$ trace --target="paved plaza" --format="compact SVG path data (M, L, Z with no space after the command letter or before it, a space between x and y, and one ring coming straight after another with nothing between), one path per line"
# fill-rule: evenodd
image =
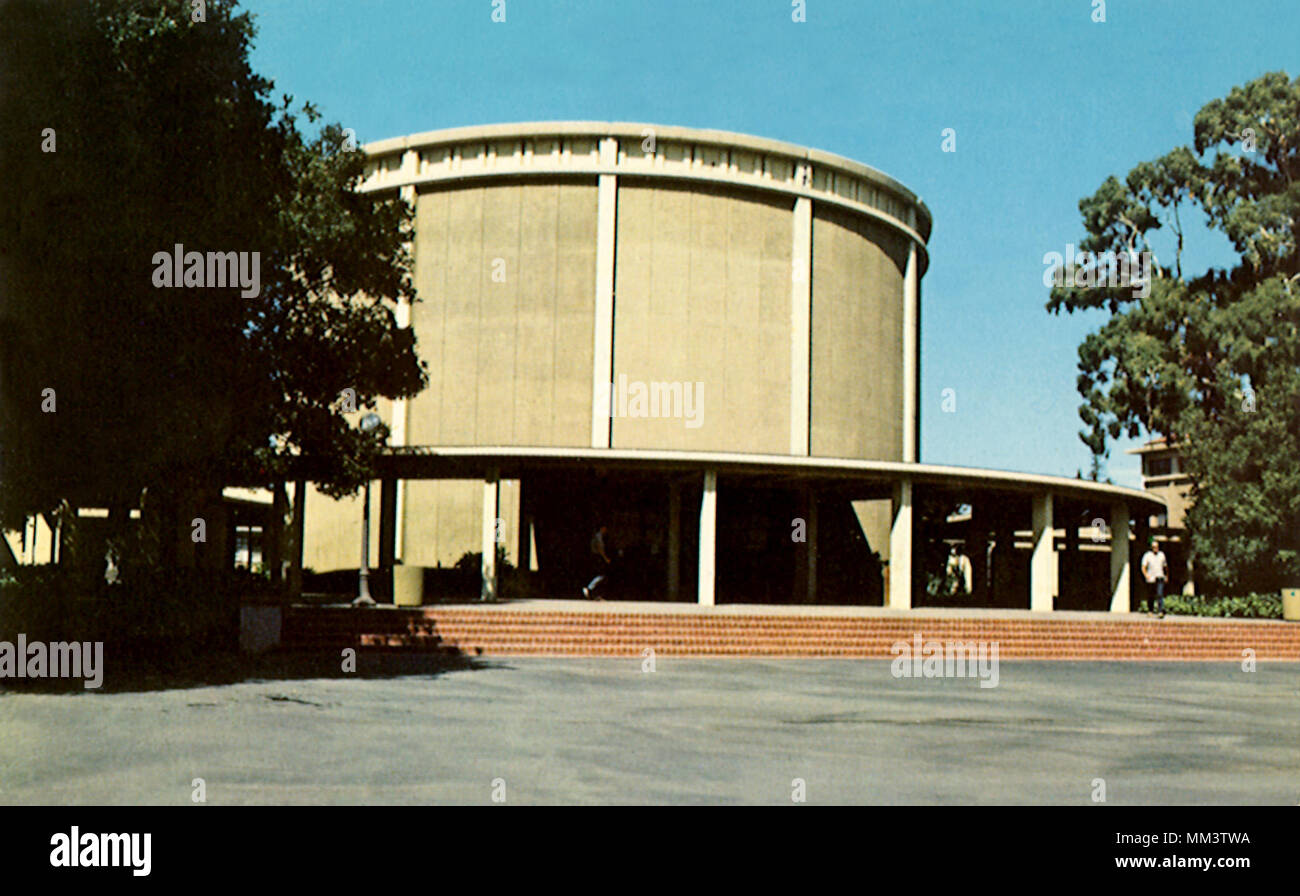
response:
M299 677L163 690L58 694L0 693L0 804L190 804L194 778L203 778L208 804L492 804L494 792L508 804L789 804L801 778L808 803L897 804L1091 804L1103 778L1107 804L1300 804L1300 664L1265 664L1250 673L1233 664L1002 662L997 688L981 688L975 679L893 678L888 661L716 659L660 659L649 673L638 659L492 659L455 671L326 678Z

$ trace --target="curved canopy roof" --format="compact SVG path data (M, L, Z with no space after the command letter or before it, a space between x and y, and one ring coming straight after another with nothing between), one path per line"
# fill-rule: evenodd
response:
M460 447L419 446L391 449L387 467L398 478L482 478L494 471L502 478L515 478L522 472L598 469L634 471L695 472L714 469L721 476L795 479L811 483L885 485L908 479L917 484L936 486L955 490L1034 493L1048 492L1066 499L1124 504L1152 513L1164 510L1165 500L1151 492L1075 478L997 470L916 463L757 454L590 448Z

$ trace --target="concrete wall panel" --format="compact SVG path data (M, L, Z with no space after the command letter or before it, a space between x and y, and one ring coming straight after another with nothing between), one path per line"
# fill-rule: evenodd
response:
M421 193L417 204L416 287L421 299L412 314L422 356L430 363L430 387L411 401L408 444L576 446L588 445L593 298L594 294L596 189L593 183L508 183Z
M624 180L620 183L617 237L614 367L616 396L621 390L619 375L626 376L629 399L638 384L663 383L690 384L697 400L699 427L689 426L685 417L634 417L630 400L626 416L616 407L613 447L782 453L789 444L789 314L792 205L786 199L727 189Z
M815 207L813 226L812 369L811 378L811 451L812 455L883 460L901 460L902 440L902 325L903 279L907 258L907 241L882 226L837 209Z

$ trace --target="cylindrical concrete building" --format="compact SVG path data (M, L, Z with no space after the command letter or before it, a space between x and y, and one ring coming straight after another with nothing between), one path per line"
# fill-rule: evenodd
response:
M373 556L415 566L445 566L495 540L547 595L578 594L593 530L604 523L623 554L623 596L713 603L715 582L721 600L883 602L892 526L897 539L900 495L910 521L910 485L900 492L900 469L919 474L919 315L931 215L911 190L868 166L802 146L725 132L637 124L549 122L446 130L372 143L365 190L398 192L417 209L414 248L417 303L398 312L414 329L431 381L419 397L380 408L392 430L395 463L376 508ZM360 508L309 495L304 563L317 570L354 567L359 556Z

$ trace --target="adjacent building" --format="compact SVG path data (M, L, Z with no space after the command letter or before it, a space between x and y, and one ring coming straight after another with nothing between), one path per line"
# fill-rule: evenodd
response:
M1185 524L1187 511L1191 503L1192 480L1185 471L1178 447L1161 435L1126 453L1140 456L1143 484L1145 489L1159 497L1166 505L1162 511L1151 516L1149 521L1151 536L1161 542L1162 550L1169 555L1170 589L1187 594L1195 593L1193 570Z

